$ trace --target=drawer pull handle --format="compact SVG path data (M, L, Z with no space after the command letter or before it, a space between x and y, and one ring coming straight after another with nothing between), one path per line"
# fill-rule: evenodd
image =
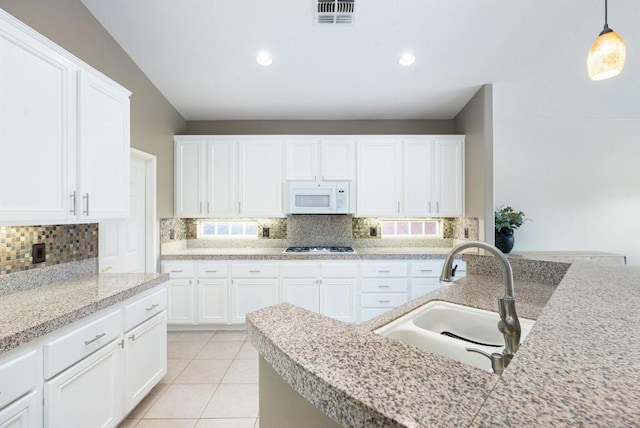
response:
M378 270L379 273L388 273L391 271L389 270Z
M433 270L427 269L421 269L420 272L433 272Z
M132 334L132 335L128 337L131 341L135 341L135 334Z
M159 303L155 304L152 305L152 306L145 308L146 311L150 311L154 309L159 306Z
M387 285L379 285L378 288L388 288L391 286Z
M172 270L169 272L174 273L181 273L184 271L182 270Z
M206 270L205 273L217 273L217 270Z
M390 303L390 300L380 300L377 302L382 303Z
M249 270L249 273L260 273L260 270Z
M106 336L106 333L96 335L93 339L86 341L84 341L84 344L87 345L87 346L105 336Z

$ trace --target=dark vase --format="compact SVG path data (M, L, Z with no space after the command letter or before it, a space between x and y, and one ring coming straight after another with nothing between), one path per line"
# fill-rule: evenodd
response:
M505 254L509 254L513 248L514 244L513 230L509 229L504 229L504 228L499 231L495 229L495 246L499 249Z

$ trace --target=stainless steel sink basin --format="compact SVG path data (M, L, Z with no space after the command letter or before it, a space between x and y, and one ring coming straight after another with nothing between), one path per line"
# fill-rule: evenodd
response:
M423 350L441 355L468 365L492 372L491 361L478 353L468 352L465 348L474 348L482 350L488 353L501 352L504 348L504 339L497 326L500 318L498 313L442 301L431 301L373 332L378 334L416 347ZM535 321L520 318L520 323L522 330L521 341L523 341L533 326Z

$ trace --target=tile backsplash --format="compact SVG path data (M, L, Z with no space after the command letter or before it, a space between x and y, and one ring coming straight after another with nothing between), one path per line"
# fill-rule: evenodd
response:
M0 226L0 275L5 275L45 267L90 259L98 257L98 223L85 224L33 226ZM44 262L34 264L32 257L32 246L36 243L45 243L46 257Z

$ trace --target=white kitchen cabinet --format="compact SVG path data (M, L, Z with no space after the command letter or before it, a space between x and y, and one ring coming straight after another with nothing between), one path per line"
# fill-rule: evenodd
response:
M26 221L43 219L65 221L71 217L71 194L75 189L75 117L76 101L75 73L73 63L21 29L10 19L0 14L0 108L1 114L0 137L0 221Z
M319 280L314 278L297 278L293 279L283 279L281 288L280 297L280 302L287 302L314 312L319 312Z
M391 139L381 140L361 140L357 142L357 166L356 215L365 217L398 216L400 212L402 182L401 163L402 144L401 140Z
M320 314L348 323L356 323L358 319L356 310L357 306L356 296L357 290L357 279L353 278L322 278L320 286Z
M80 217L86 219L98 219L125 218L129 216L130 162L130 110L129 99L130 93L102 76L84 70L79 73L79 84L78 127L79 131L78 146L78 161L79 181L76 208Z
M355 167L354 152L355 142L350 139L325 137L319 141L317 137L299 137L288 139L285 143L285 180L315 181L352 181L355 176Z
M239 150L238 209L239 215L243 217L262 216L283 217L282 192L283 174L282 141L278 139L266 138L259 139L241 139L239 143Z
M2 119L0 130L0 222L10 224L46 224L129 217L129 157L130 145L129 100L130 92L0 9L0 53L3 60L0 65L0 107ZM21 177L20 186L15 183L16 177Z
M403 215L410 217L430 217L434 215L436 202L432 196L434 171L433 164L433 140L405 140L404 147L403 172L403 202L402 207Z
M231 323L245 323L245 318L247 313L278 303L278 278L272 278L258 279L250 278L235 278L232 280L231 295Z
M237 141L232 139L206 141L206 172L206 202L205 213L207 217L231 217L237 214Z
M361 277L360 290L360 321L364 322L408 301L408 267L406 262L393 262L381 261L379 262L363 262L360 266Z
M197 281L198 296L197 303L199 309L197 319L198 323L209 324L218 324L228 322L228 282L227 278L211 279L213 278L199 279Z
M33 391L5 408L0 410L0 428L38 428L42 427L42 395L40 391Z
M167 372L167 355L166 312L162 311L135 328L125 333L124 345L124 413L130 412L151 390L164 376Z
M433 197L436 202L436 207L434 216L441 217L460 217L464 216L464 138L460 136L445 138L437 138L434 145L434 166Z
M411 290L411 298L414 299L437 289L445 285L441 283L439 278L442 270L443 260L434 260L432 261L428 261L412 262L410 269L411 278L410 282Z
M46 427L115 427L124 414L122 392L122 365L120 340L116 340L105 346L98 351L61 373L44 384L44 418Z
M174 215L177 217L201 217L204 215L205 177L205 159L204 155L205 145L203 141L175 141L175 202Z
M172 279L166 282L168 299L167 316L169 324L192 324L194 321L194 279L179 278L177 279Z

